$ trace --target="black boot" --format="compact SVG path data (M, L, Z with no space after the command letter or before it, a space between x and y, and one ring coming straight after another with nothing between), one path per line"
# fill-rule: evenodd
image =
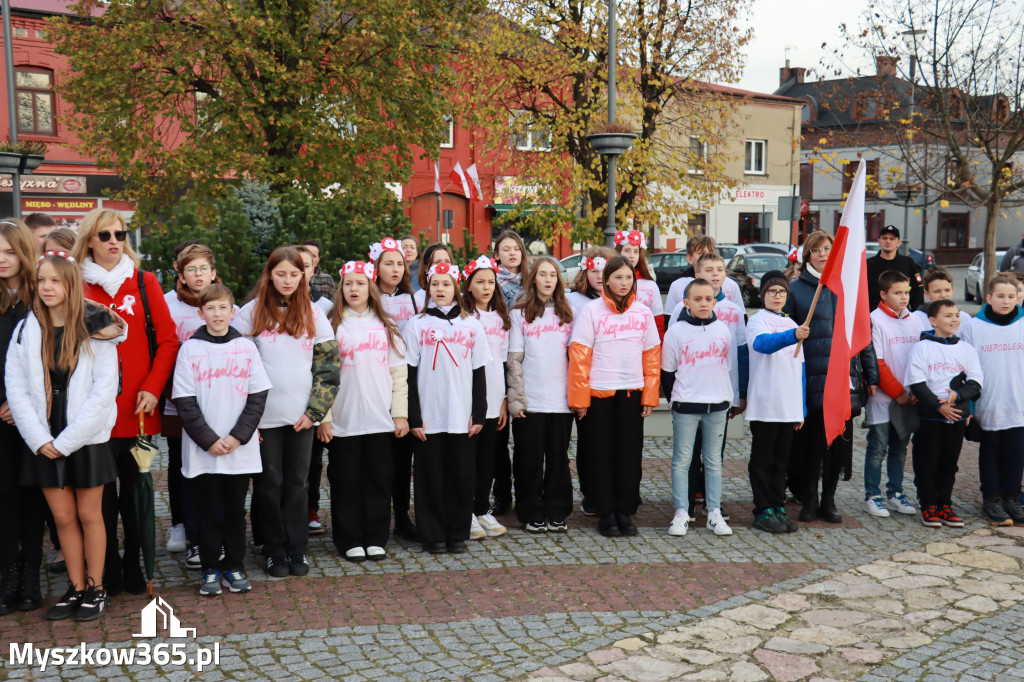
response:
M18 597L20 590L20 561L13 561L6 564L1 567L2 575L0 575L0 615L7 615L14 612L17 606Z
M1000 526L1009 526L1014 524L1010 517L1005 506L1002 495L985 495L983 501L982 516L988 520L991 525Z
M40 608L41 604L40 574L42 559L42 555L34 557L28 557L23 560L21 575L21 588L17 608L21 611L32 611Z
M815 521L818 515L818 504L813 500L810 499L804 503L798 516L798 520L801 522L807 523Z
M1004 508L1014 524L1020 526L1024 525L1024 507L1020 504L1019 495L1005 495L1003 499Z
M834 502L834 499L830 497L824 498L823 496L818 511L818 515L822 517L826 522L834 524L839 524L843 521L841 515Z

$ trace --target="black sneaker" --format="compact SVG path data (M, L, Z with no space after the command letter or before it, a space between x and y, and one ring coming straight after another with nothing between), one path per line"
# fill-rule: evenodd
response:
M546 520L541 520L537 521L530 521L525 524L524 529L527 533L538 534L546 533L548 530L548 526Z
M199 547L198 545L190 545L187 549L186 557L184 562L187 569L194 570L202 570L202 563L200 558Z
M74 620L80 622L94 620L98 618L105 612L110 600L106 590L102 586L98 587L91 585L85 593L83 599L74 614Z
M1003 496L1003 507L1015 526L1020 526L1024 525L1024 510L1017 496Z
M302 554L296 554L288 556L288 569L291 575L300 577L308 575L309 571L309 565L306 555Z
M587 499L583 498L581 502L580 509L582 513L586 516L597 516L597 511L590 506Z
M563 521L547 520L546 525L547 532L562 533L567 532L568 528L567 524Z
M638 530L628 514L618 513L615 515L622 536L634 536L638 535Z
M49 620L61 620L72 616L84 600L86 592L82 590L76 590L73 585L69 585L67 590L61 599L56 602L47 612L46 617Z
M775 514L773 509L767 509L757 515L753 523L753 528L772 534L779 534L787 532L786 524L781 521Z
M490 514L494 516L502 516L508 514L512 508L511 500L500 500L496 499L489 511Z
M785 525L787 534L788 533L796 532L799 528L798 524L788 517L785 507L778 507L773 510L776 518L782 522Z
M270 578L283 578L289 576L290 572L287 558L284 555L267 557L266 561L265 570Z

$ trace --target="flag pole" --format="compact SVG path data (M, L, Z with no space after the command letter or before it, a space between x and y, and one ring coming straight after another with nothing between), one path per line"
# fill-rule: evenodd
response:
M813 318L813 315L821 293L823 285L820 279L807 315L803 326L805 325L809 327L810 322ZM804 341L805 340L799 339L794 354L794 358L798 357Z

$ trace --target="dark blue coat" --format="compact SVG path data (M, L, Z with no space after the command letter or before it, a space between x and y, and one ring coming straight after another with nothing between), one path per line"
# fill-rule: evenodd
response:
M822 410L824 392L835 321L836 296L827 288L823 288L809 326L810 334L803 344L805 359L806 389L806 406L808 411ZM879 373L877 360L873 345L869 344L859 355L851 361L850 372L853 388L851 392L852 416L857 416L866 403L866 386L879 384ZM819 281L805 266L799 278L790 283L790 293L784 310L800 325L805 322Z

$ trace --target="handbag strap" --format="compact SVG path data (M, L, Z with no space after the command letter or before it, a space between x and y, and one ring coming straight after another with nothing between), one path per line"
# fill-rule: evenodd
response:
M153 324L144 278L144 272L140 269L137 273L138 286L144 310L145 320L145 327L147 338L151 363L155 358L157 346L155 328Z

